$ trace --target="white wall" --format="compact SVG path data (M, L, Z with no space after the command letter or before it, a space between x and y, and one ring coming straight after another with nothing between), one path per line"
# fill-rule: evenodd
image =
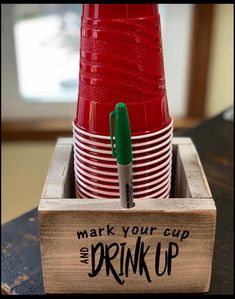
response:
M166 19L162 25L163 52L164 58L167 93L170 113L172 117L180 118L186 116L189 73L189 63L191 47L192 23L193 4L163 4L166 8L162 16Z
M234 93L233 85L234 79L233 75L234 65L234 61L233 57L234 53L234 43L233 39L234 33L233 26L234 22L233 17L233 12L234 6L231 4L217 4L215 10L215 16L214 21L211 52L209 66L209 72L208 87L206 99L207 106L206 107L206 116L211 117L221 112L227 108L233 105Z

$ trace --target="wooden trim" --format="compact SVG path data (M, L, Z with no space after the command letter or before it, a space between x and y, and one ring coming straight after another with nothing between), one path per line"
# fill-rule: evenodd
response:
M189 76L190 80L189 80L188 107L188 111L187 116L189 117L204 118L205 114L205 101L207 84L208 76L208 70L210 53L211 43L211 37L212 33L215 4L195 4L194 10L193 25L192 43L191 58L191 63Z
M10 121L3 121L2 126L2 140L5 141L35 140L55 140L59 137L72 137L72 120L66 119L45 119L43 120L30 120L24 121L20 120Z
M3 121L2 126L2 141L22 141L49 140L55 140L60 137L72 137L72 120L66 119L60 119L52 120L46 119L44 120L35 120L23 121L19 120L13 121ZM198 118L179 118L174 120L174 130L177 130L194 127L199 123L200 119Z
M174 125L174 130L176 130L187 129L192 128L198 125L201 121L201 119L196 117L185 117L183 118L174 118L174 122L173 127Z

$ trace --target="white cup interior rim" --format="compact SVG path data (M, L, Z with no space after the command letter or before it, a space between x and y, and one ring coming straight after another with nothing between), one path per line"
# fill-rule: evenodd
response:
M87 197L83 197L86 195L82 195L81 191L80 193L79 190L76 190L76 194L77 198L85 199L89 199ZM165 193L160 197L158 198L166 198L168 196L169 198L170 186ZM96 199L106 199L103 197L96 197ZM150 196L151 197L144 197L147 198L154 198ZM92 198L94 198L93 196Z
M80 173L83 174L88 177L95 180L103 182L117 183L119 182L118 177L114 178L111 179L102 177L102 175L98 175L94 173L94 175L87 172L77 165L75 163L75 172L76 170ZM149 176L138 178L136 179L133 175L133 184L146 181L151 180L162 175L163 174L168 170L171 169L172 163L172 161L170 161L170 162L164 169L159 172L156 172L156 173Z
M170 123L165 127L163 129L157 130L151 133L144 134L133 136L132 137L133 140L135 140L152 137L156 135L162 134L162 133L166 131L172 126L173 126L173 119L171 119ZM75 129L82 134L92 138L102 139L106 139L106 140L110 139L110 136L101 135L90 133L77 127L74 121L73 122L73 128Z
M90 167L91 166L84 165L84 164L80 162L80 166L83 170L87 170L94 173L101 175L112 176L117 177L118 175L117 171L115 172L109 172L95 169ZM168 164L172 157L172 153L170 153L169 157L166 161L159 165L150 169L137 172L133 171L133 175L137 175L148 174L152 172L160 169ZM82 168L81 166L82 164Z
M119 196L119 190L120 189L115 190L118 191L118 192L106 191L102 190L98 190L89 185L88 185L81 180L82 179L76 178L76 185L77 183L79 187L80 185L88 190L92 192L96 192L102 194L112 196ZM134 191L135 195L139 195L149 193L159 189L164 186L170 181L170 177L166 177L160 184L157 184L150 188L146 190L138 191ZM107 186L106 188L102 188L105 189L109 189Z
M116 162L113 166L113 164L100 163L93 161L91 161L85 158L79 154L75 153L74 155L74 159L78 162L81 160L89 165L90 164L99 167L114 169L117 169L117 165ZM136 163L137 162L133 160L133 168L136 168L149 166L160 162L168 157L172 151L171 148L170 148L167 153L160 157L160 158L152 160L153 161L145 162L140 164Z
M89 197L87 197L77 190L76 193L76 197L79 199L89 199ZM169 196L170 188L160 197L158 198L169 198ZM96 197L96 199L106 199L103 197ZM110 199L109 197L109 200L112 200L112 198ZM149 197L147 198L151 198L153 197ZM140 199L141 201L141 198L137 198Z
M82 149L78 147L78 146L75 142L74 147L74 151L79 154L81 154L90 158L97 160L108 161L116 163L116 158L110 157L111 158L101 156L99 155L93 155L89 153L88 153ZM172 144L170 143L169 145L162 149L162 150L149 155L139 156L141 157L135 157L135 155L133 155L133 161L145 160L150 159L157 156L162 155L160 154L164 153L171 148L172 148Z
M159 195L159 193L155 193L153 194L149 195L151 196L144 196L144 198L148 199L149 198L153 198ZM163 198L170 192L171 186L171 181L170 184L169 184L166 192L164 193Z
M140 150L133 150L132 153L135 154L139 154L148 152L152 152L152 151L160 148L163 147L168 144L172 141L173 134L171 134L169 138L163 142L154 146ZM110 150L106 150L96 149L83 144L82 143L78 144L74 137L73 139L75 146L79 146L91 152L99 153L103 154L112 155L112 152L110 148Z
M158 143L161 141L165 140L167 138L171 135L172 135L173 129L172 127L169 132L168 132L164 135L158 138L159 139L155 138L154 140L142 142L140 143L132 143L132 147L133 149L139 147L148 146L153 144ZM109 143L103 143L92 141L89 140L82 137L74 132L74 138L77 139L78 142L84 143L95 146L100 147L98 146L111 149L111 142Z
M166 179L171 176L171 168L169 168L162 177L161 177L156 180L154 180L148 183L138 184L134 184L134 188L137 189L147 188L148 187L159 183L160 182L164 181ZM112 186L109 184L101 184L96 182L92 182L97 186L106 189L107 189L119 190L119 186L117 181L116 186ZM77 178L81 180L85 183L91 184L91 181L90 181L80 173L79 172L79 171L75 169L75 181ZM112 183L114 182L109 182Z
M104 199L105 197L105 195L104 195L100 197L100 196L99 192L95 192L98 194L99 194L98 197L97 195L93 194L86 190L84 190L81 186L77 186L76 184L76 194L78 190L84 194L88 195L86 196L91 196L91 198ZM168 192L170 191L171 183L170 181L169 183L165 185L165 187L155 193L148 196L142 196L145 198L152 198L159 195L160 194L166 190L170 190ZM119 198L119 195L115 196L114 194L115 198ZM113 195L109 195L108 194L106 195L111 196ZM135 194L134 197L135 199Z

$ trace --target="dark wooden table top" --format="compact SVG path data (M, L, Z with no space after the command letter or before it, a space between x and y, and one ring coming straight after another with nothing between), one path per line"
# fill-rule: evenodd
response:
M191 137L197 149L211 189L212 194L216 204L217 210L217 223L211 285L208 294L233 294L233 239L234 235L233 194L233 125L233 121L224 120L223 113L218 116L207 121L192 129L175 133L175 136L180 136ZM35 209L3 225L2 226L2 245L1 290L2 294L44 294L40 254L37 214L37 209Z

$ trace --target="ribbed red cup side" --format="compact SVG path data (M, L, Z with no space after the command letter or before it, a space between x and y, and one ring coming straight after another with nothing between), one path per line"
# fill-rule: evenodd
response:
M146 4L84 4L83 16L81 26L80 61L79 90L77 114L75 122L78 127L92 133L103 135L109 135L109 113L114 110L116 103L122 101L126 103L130 117L131 129L133 135L145 133L160 129L170 123L166 93L162 48L160 18L156 5Z

